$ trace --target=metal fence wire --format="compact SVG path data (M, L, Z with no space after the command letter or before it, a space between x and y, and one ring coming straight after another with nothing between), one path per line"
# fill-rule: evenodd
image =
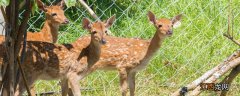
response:
M228 0L159 0L87 0L85 1L98 16L102 20L106 19L115 14L116 14L116 20L111 28L111 35L129 38L134 38L136 37L145 39L149 39L153 37L155 30L154 26L149 22L146 15L148 11L152 11L159 18L170 18L182 12L183 16L180 27L175 29L173 35L164 41L160 50L152 60L146 69L138 73L136 77L136 96L154 96L169 95L181 87L191 82L201 75L221 62L228 56L235 51L238 47L222 35L227 32L228 7L230 3ZM109 96L120 95L118 75L117 71L103 71L99 70L85 78L79 83L82 89L82 94L85 96ZM94 21L85 8L78 3L73 7L65 8L65 14L70 20L70 24L61 26L59 31L60 33L58 43L70 43L82 36L87 34L87 31L83 30L81 24L82 17L87 17ZM35 83L35 86L37 93L51 92L60 92L60 88L59 81L55 80L53 81L39 81ZM232 0L233 16L234 25L233 30L235 38L239 39L240 27L240 2L237 0ZM32 15L28 23L29 26L28 31L39 31L43 25L44 19L44 12L39 11ZM240 95L240 79L238 76L234 81L228 93L229 96L235 96ZM202 96L209 95L215 95L219 92L211 91L205 91L201 94ZM54 4L55 0L43 0L46 5L50 5Z
M0 14L0 35L5 35L4 32L5 34L4 30L4 26L5 28L4 23L5 23L4 20L3 16L4 15ZM1 13L1 9L0 12Z

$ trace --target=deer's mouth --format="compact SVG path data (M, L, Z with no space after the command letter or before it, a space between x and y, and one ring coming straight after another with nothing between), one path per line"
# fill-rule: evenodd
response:
M106 40L105 39L101 39L100 42L100 43L104 45L105 43L106 45Z
M65 25L69 23L69 21L66 21L61 24L64 24Z
M170 36L174 33L172 31L168 31L167 34L169 36Z
M63 23L62 21L62 24L67 24L71 22L67 19L66 20L65 19Z

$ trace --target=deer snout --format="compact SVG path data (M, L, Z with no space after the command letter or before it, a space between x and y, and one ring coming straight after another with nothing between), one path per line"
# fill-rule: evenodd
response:
M65 19L64 22L64 24L68 24L70 21L67 19Z
M172 35L173 33L172 29L171 31L170 29L167 33L168 35Z
M101 44L105 45L103 44L106 44L106 40L105 39L101 39L100 43L101 41Z

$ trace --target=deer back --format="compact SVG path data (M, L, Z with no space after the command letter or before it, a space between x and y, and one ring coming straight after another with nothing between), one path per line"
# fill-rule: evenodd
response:
M120 68L122 67L131 68L137 65L139 61L140 60L142 59L146 52L149 42L148 40L137 39L131 38L127 38L113 37L109 36L107 37L106 38L107 42L106 45L102 46L102 52L100 58L100 60L92 67L97 67L101 69L102 68L107 69ZM136 65L131 65L134 64Z

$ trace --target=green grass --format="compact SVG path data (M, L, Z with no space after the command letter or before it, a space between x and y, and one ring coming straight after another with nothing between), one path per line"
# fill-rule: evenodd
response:
M180 28L174 29L174 35L171 37L166 39L157 55L152 60L147 69L138 73L136 81L136 96L163 96L168 95L175 91L179 88L191 82L200 76L208 70L212 68L221 62L238 48L237 46L223 36L223 33L227 32L227 16L228 12L227 8L228 4L228 0L173 0L138 0L134 3L129 0L118 0L114 2L110 0L92 0L87 3L94 4L93 9L103 20L114 14L117 16L117 20L111 28L113 35L123 37L138 37L148 39L152 37L155 31L155 29L148 20L146 15L148 10L151 10L159 18L170 18L180 13L184 14L182 21L182 25ZM89 88L92 90L83 90L82 93L85 96L109 96L120 95L118 75L116 71L97 71L80 82L81 88ZM70 25L61 27L61 36L58 43L68 43L73 41L85 34L87 34L87 31L82 30L81 23L81 19L84 17L90 17L86 11L81 6L77 8L73 7L66 10L66 14L72 21ZM233 0L234 16L234 36L239 39L240 19L240 4L238 0ZM41 81L37 83L36 87L38 92L55 91L59 91L60 89L55 80L47 83ZM239 95L240 88L239 85L231 87L228 96L235 96ZM202 96L209 95L207 96L218 95L214 92L205 91L200 95ZM240 79L238 76L233 83L238 84L240 83ZM168 66L164 65L165 62L170 62ZM104 10L104 15L102 16L102 10ZM111 8L107 9L109 6L113 6ZM114 6L110 4L115 3Z

